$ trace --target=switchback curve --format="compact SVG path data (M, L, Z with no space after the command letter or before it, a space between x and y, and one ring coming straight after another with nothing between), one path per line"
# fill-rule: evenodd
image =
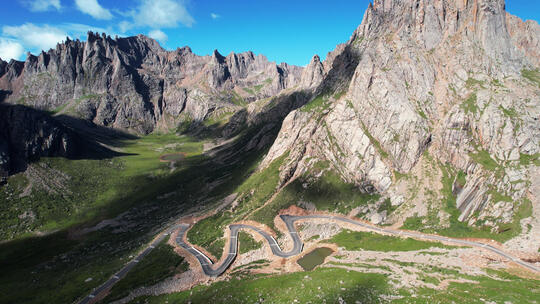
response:
M222 274L230 267L237 255L238 243L238 233L240 229L250 229L260 234L268 243L274 255L285 258L294 256L300 254L303 248L303 244L295 228L294 223L299 220L305 220L322 219L339 221L358 226L374 232L415 238L436 241L481 248L503 257L523 267L536 272L540 272L540 268L519 259L497 248L490 245L477 242L423 233L383 228L356 220L341 216L323 215L310 215L304 216L280 215L280 217L286 225L289 234L293 242L293 248L287 252L282 251L274 238L266 232L254 226L243 224L233 224L229 225L230 235L229 247L226 258L221 264L214 268L213 263L206 255L184 241L184 237L190 226L186 224L181 224L176 239L176 243L195 257L199 262L205 274L212 277L216 277Z
M294 256L300 254L303 248L303 244L293 224L299 220L307 220L320 219L340 221L361 227L374 232L381 233L385 233L397 236L402 236L435 241L440 241L455 244L480 248L492 252L534 272L540 272L540 268L516 258L493 246L477 242L423 233L383 228L352 219L343 216L321 215L293 216L294 215L280 215L280 217L285 223L290 236L293 241L293 249L287 252L282 251L274 238L266 232L254 226L242 224L229 224L230 234L229 250L225 260L218 266L215 269L211 260L201 252L183 240L184 236L191 225L185 224L176 224L172 226L160 235L132 260L105 282L96 288L87 296L77 303L88 304L93 303L99 298L116 283L124 277L131 269L166 237L174 231L179 230L176 239L176 243L195 257L199 262L205 274L212 277L216 277L222 274L230 267L237 255L238 241L238 233L240 229L250 229L258 233L264 237L270 246L273 254L284 258Z

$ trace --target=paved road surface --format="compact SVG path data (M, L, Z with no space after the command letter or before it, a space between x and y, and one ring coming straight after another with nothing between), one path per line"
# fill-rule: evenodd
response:
M437 241L482 248L505 258L535 272L540 272L540 268L510 255L492 246L478 242L464 240L435 235L406 231L382 228L356 220L341 216L319 215L300 216L280 215L281 219L285 222L294 245L292 250L288 252L283 252L273 237L255 226L236 224L229 225L230 233L230 239L228 252L226 258L221 264L214 268L211 260L200 251L183 241L183 237L190 226L188 224L182 225L176 239L177 244L185 249L198 259L205 274L214 277L219 276L227 270L237 256L238 242L238 233L240 229L250 229L258 233L266 239L274 255L282 257L289 257L297 255L301 253L303 248L303 244L294 226L295 222L301 220L311 220L322 219L339 221L362 227L375 232L407 237Z
M279 215L284 222L293 241L293 249L287 252L282 251L275 239L270 235L264 231L256 227L242 224L235 224L229 225L230 235L229 247L226 258L221 264L216 267L210 259L200 251L183 241L183 237L190 226L186 224L175 225L162 234L135 258L127 264L119 271L85 298L78 303L85 304L92 303L94 299L100 296L122 278L143 258L168 235L178 228L179 231L176 240L177 244L186 250L198 260L205 274L209 276L216 277L222 274L230 267L237 255L238 245L238 232L242 229L250 229L258 233L265 238L269 245L273 254L277 256L286 258L300 254L303 249L303 244L294 226L295 222L301 220L313 220L322 219L339 221L362 227L371 231L405 237L410 237L420 239L424 239L482 248L492 252L526 268L536 272L540 272L540 268L516 258L505 252L490 245L477 242L451 238L442 236L406 231L383 228L341 216L319 215L298 216L286 215Z
M176 239L176 243L181 247L185 249L197 258L203 270L206 275L215 277L220 275L227 270L234 260L236 258L238 245L238 234L240 229L250 229L258 233L266 239L270 246L273 254L280 257L289 257L297 255L301 253L303 248L303 244L298 235L294 227L294 221L290 221L290 216L285 215L281 215L281 217L284 221L294 242L294 245L292 250L288 252L283 252L274 238L263 230L253 226L241 224L235 224L229 225L230 233L230 239L228 252L225 260L216 268L212 268L213 263L208 257L198 250L183 241L183 237L190 226L186 224L181 225L179 232Z
M138 255L110 278L106 282L94 289L91 293L78 303L83 304L93 303L94 299L99 297L103 293L108 290L121 279L141 260L147 255L162 241L169 235L174 231L180 228L180 225L175 225L170 228L164 233L163 233L156 239Z

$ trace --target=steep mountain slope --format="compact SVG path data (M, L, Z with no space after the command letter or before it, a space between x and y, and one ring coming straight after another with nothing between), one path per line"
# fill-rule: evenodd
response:
M7 63L0 60L0 97L10 103L22 104L57 113L74 115L101 125L122 129L141 134L147 134L156 129L163 130L176 129L181 121L199 121L239 111L245 103L277 95L283 89L295 87L300 81L302 68L283 63L279 65L270 62L262 55L257 56L250 52L238 54L232 53L224 57L216 51L210 56L197 56L187 47L169 52L160 47L156 41L141 35L134 37L112 39L107 36L89 32L86 42L68 40L47 52L36 56L29 54L25 62L12 61Z
M32 160L42 156L72 156L76 154L75 137L74 133L59 123L38 111L25 108L21 106L17 106L13 107L4 105L0 105L0 178L4 178L18 169L24 166L28 159Z
M337 48L322 65L314 59L304 72L317 82L319 97L304 107L289 114L285 120L279 135L263 163L263 168L288 151L288 156L281 170L282 184L292 178L307 174L318 161L328 161L344 180L357 184L367 191L376 191L391 199L395 215L386 219L388 212L378 213L376 206L363 214L366 218L389 223L401 222L411 216L421 224L414 226L412 219L405 223L408 228L438 230L459 225L460 220L481 227L490 227L494 233L511 230L514 235L519 232L519 218L530 211L530 199L534 204L534 209L540 209L538 195L529 190L540 152L540 102L538 42L540 38L540 26L534 21L524 22L506 13L504 1L475 0L405 1L377 0L367 9L362 23L346 44ZM335 74L351 76L344 79L336 78Z
M81 128L82 121L64 116L58 117L52 117L46 112L19 105L0 104L0 179L4 180L10 175L26 170L28 162L36 161L41 157L62 157L72 159L88 158L92 159L101 158L109 158L120 154L112 151L108 148L99 144L116 132L108 129L95 127L92 134L90 127Z

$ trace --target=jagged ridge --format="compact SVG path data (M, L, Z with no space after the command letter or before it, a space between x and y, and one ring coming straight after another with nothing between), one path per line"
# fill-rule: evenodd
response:
M99 35L89 32L86 42L67 40L55 48L36 56L29 54L25 62L12 61L8 63L0 60L0 98L10 103L20 103L37 108L75 115L98 124L145 134L157 129L175 128L182 119L201 121L213 113L239 111L235 101L243 100L247 102L276 95L284 89L293 87L299 83L303 68L284 63L277 65L268 61L266 57L249 52L238 54L232 53L224 57L216 51L210 56L198 56L192 53L189 46L169 52L160 47L156 41L142 35L134 37L112 39L104 34Z

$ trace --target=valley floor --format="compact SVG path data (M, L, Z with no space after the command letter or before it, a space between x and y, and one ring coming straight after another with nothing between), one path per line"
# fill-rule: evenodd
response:
M321 273L332 274L345 270L339 277L339 289L332 294L319 286L308 296L298 290L282 297L277 297L262 288L250 291L259 293L260 301L306 303L324 300L343 302L360 297L367 302L381 302L416 303L433 298L434 292L445 293L457 288L449 298L437 297L441 303L478 300L468 295L478 295L462 288L471 285L486 289L483 300L490 301L497 299L515 299L535 301L536 287L529 291L520 288L518 295L515 290L500 292L495 296L490 289L502 288L508 279L532 286L540 277L540 269L501 251L494 246L477 241L455 239L406 231L381 228L364 222L326 214L281 217L289 230L287 235L279 239L282 248L304 248L303 254L324 246L334 248L335 252L320 266L299 280L303 290L307 278L311 281ZM301 256L291 251L293 258L283 258L272 237L266 236L267 227L253 223L258 227L247 225L242 226L255 238L270 243L261 246L261 241L254 241L260 245L237 256L237 251L245 246L242 240L238 246L237 233L232 234L228 239L228 250L213 268L225 271L229 265L226 260L231 254L238 257L224 277L210 279L208 275L216 275L207 267L209 259L201 253L204 248L195 249L184 241L186 229L178 229L173 236L176 240L170 243L179 247L178 252L190 262L191 269L187 275L182 274L151 287L145 287L134 290L125 298L114 303L159 303L164 300L173 303L196 302L203 299L213 302L228 299L235 303L251 303L257 296L246 291L240 291L228 283L240 279L239 285L276 284L274 279L285 280L292 275L285 274L303 272L298 262ZM297 233L307 242L302 246L291 246L291 236L293 241ZM212 283L208 288L199 286L191 290L189 296L184 293L175 293L202 283ZM362 286L361 280L381 280L377 286ZM309 283L328 286L328 279ZM211 296L214 286L219 286L219 292ZM222 292L229 293L230 297L220 298ZM147 297L172 293L172 296ZM293 212L299 213L299 208L291 208ZM298 221L299 232L293 226ZM455 247L444 244L457 244L462 247ZM414 239L428 239L428 242ZM311 300L314 293L318 297ZM352 271L357 275L349 275Z

